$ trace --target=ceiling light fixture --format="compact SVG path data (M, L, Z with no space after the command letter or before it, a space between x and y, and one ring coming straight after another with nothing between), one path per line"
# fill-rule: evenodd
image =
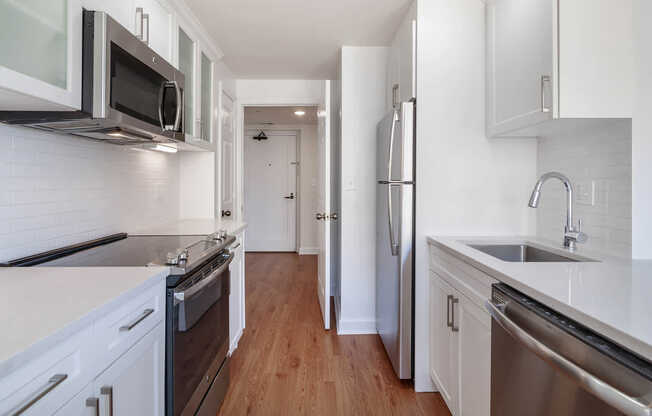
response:
M298 110L294 112L295 115L300 116L301 116L305 115L305 111L301 110Z
M169 145L156 144L155 146L150 149L152 150L169 153L177 153L178 149L176 147L168 146Z

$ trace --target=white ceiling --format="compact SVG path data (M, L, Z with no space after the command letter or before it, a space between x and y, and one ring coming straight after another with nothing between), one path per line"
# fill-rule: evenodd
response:
M272 122L275 125L289 125L312 124L317 124L317 107L294 106L296 107L245 107L244 118L245 124L260 124ZM302 116L295 115L294 112L298 110L303 110L306 114Z
M225 54L224 60L237 77L257 79L334 79L336 75L338 49L342 46L387 46L412 0L185 0L191 9Z

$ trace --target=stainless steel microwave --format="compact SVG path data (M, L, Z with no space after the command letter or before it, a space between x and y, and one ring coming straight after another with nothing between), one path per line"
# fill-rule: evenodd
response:
M82 70L82 111L4 111L0 113L0 121L69 134L116 144L136 144L154 142L183 142L185 137L184 118L184 75L135 36L104 12L83 10Z

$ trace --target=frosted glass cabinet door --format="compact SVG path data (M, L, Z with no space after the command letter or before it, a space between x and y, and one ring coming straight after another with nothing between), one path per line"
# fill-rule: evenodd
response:
M201 139L207 142L211 142L211 132L212 122L211 118L212 110L211 106L212 100L212 64L209 58L203 53L201 55L201 123L200 121L201 129Z
M0 87L18 92L20 98L0 96L0 109L15 110L23 109L28 110L54 110L67 108L58 108L57 104L70 108L79 109L81 102L81 26L82 12L80 0L0 0Z
M190 136L195 136L195 119L194 96L195 53L195 42L179 27L179 69L185 76L184 103L185 108L184 115L185 133Z

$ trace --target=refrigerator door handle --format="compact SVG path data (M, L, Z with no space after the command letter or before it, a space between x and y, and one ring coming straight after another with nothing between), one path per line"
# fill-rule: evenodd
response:
M389 183L387 187L388 203L388 216L389 236L390 248L392 256L399 256L399 245L395 241L392 206L392 188L400 185L394 184Z
M395 132L396 126L399 120L399 113L398 109L393 111L392 121L390 129L389 151L388 154L388 170L387 179L390 183L392 180L392 170L393 154L393 150L395 138Z

